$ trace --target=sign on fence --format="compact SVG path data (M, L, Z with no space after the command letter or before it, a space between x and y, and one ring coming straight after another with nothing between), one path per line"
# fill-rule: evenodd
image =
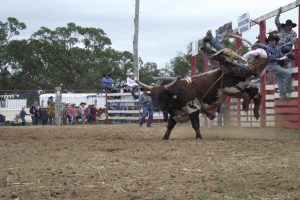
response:
M238 29L240 33L242 33L248 30L250 30L251 26L250 22L251 22L249 13L245 13L239 17L238 20Z

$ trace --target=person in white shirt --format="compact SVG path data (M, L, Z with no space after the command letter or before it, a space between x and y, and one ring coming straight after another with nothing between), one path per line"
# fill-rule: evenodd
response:
M133 97L136 99L138 99L138 95L135 94L136 91L138 87L138 85L135 81L134 74L131 72L127 74L128 76L126 82L126 84Z

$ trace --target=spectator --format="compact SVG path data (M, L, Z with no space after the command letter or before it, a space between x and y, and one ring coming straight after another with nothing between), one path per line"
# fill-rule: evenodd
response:
M275 74L278 84L280 98L283 99L287 98L287 92L288 94L291 90L292 79L292 75L288 70L281 67L278 63L285 59L287 59L287 57L283 55L280 49L279 45L276 45L276 41L280 40L279 39L278 37L270 35L267 39L268 42L267 49L269 56L270 62L268 66L266 68L266 72L272 72Z
M136 92L138 88L138 84L135 81L134 75L131 71L129 74L128 72L128 76L127 79L126 84L128 88L128 89L131 93L134 98L137 99L139 98L138 95L135 94L135 92Z
M143 93L140 97L139 99L140 105L142 108L143 109L142 116L139 123L141 128L144 122L146 117L148 116L147 123L147 127L151 127L152 122L153 118L153 114L154 112L152 102L151 96L148 94L146 89L143 89Z
M54 96L50 96L48 99L47 103L48 107L50 104L54 104L53 97Z
M103 76L101 80L101 85L102 89L109 92L113 92L114 90L113 88L114 80L112 79L110 74L107 74L103 75Z
M281 23L280 22L279 18L282 11L282 8L279 8L277 16L275 18L275 23L279 32L279 39L278 44L281 49L281 52L284 54L290 53L294 44L295 44L297 37L297 36L296 32L291 29L297 26L297 25L290 20L291 19L286 20L285 24Z
M54 102L50 102L47 107L48 120L48 124L52 124L54 123L54 119L55 111Z
M5 124L6 119L4 115L0 114L0 126L4 126Z
M218 127L222 127L224 125L225 127L229 125L229 119L230 121L229 116L230 102L230 98L228 95L225 100L221 106L218 112L217 119L217 123Z
M35 103L31 106L29 113L30 111L32 121L32 125L38 125L40 118L40 114L39 107L37 102L33 102Z
M79 119L81 124L85 124L86 117L85 108L86 103L85 102L81 102L78 109L79 115Z
M95 104L90 104L87 108L86 110L87 120L88 123L94 123L96 120L97 110L94 105Z
M71 124L76 124L77 110L75 104L71 104L67 111L67 116L69 120L68 123Z
M27 115L31 115L27 113L26 114L25 107L22 107L22 108L19 115L22 121L22 125L25 126L26 122L25 117Z
M42 125L46 125L48 122L48 117L47 108L44 107L39 109L41 109L41 121Z

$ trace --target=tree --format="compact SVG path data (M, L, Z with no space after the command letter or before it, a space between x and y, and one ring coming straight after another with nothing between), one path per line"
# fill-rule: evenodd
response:
M148 62L144 64L140 69L140 81L144 82L142 83L150 84L154 82L153 77L155 77L159 76L160 72L160 70L158 68L156 63L152 62Z
M10 81L10 78L12 74L12 60L7 54L7 46L13 37L19 35L21 30L24 30L26 27L25 23L19 21L15 18L9 17L6 22L1 22L0 20L0 80L1 84L0 85L0 89L3 89L12 88Z
M102 29L98 28L85 28L78 26L74 23L68 23L66 27L59 27L54 30L43 27L33 34L31 41L35 44L35 50L34 54L40 58L40 62L43 63L45 72L51 76L49 86L53 87L62 83L64 87L71 88L78 90L84 88L98 88L98 80L101 75L102 74L107 72L109 67L114 67L113 55L116 53L110 48L111 42Z

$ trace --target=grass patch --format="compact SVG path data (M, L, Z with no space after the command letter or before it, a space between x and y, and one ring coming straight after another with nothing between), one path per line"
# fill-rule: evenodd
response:
M208 200L208 195L202 192L194 192L194 195L197 200Z

